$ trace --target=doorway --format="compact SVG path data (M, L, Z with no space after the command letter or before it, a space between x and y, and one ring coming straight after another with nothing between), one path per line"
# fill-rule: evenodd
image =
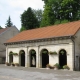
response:
M42 61L41 59L42 63L42 68L46 68L46 65L49 64L49 59L48 50L47 49L43 49L41 52L41 57Z
M62 69L64 65L67 65L67 55L65 50L63 49L62 48L59 52L59 64Z
M26 51L22 50L20 52L19 58L20 56L19 61L20 59L20 65L25 67L25 52Z
M13 56L12 52L13 54L12 50L9 54L9 62L10 64L13 63Z
M35 50L31 50L30 53L30 67L36 67L36 51Z

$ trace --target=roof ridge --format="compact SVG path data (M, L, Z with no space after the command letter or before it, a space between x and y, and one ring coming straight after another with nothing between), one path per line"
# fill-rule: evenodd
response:
M43 29L49 27L58 27L58 25L64 25L69 24L80 21L80 20L76 21L70 22L58 24L47 26L36 28L28 30L26 30L22 31L22 32L35 30L39 29Z
M4 28L0 30L0 35L1 35L11 27L7 27L9 28Z
M7 41L6 43L13 42L25 41L29 40L33 40L37 39L35 40L39 39L48 38L55 37L66 36L70 36L71 34L71 36L75 34L78 30L80 27L80 20L78 21L70 22L62 24L54 25L49 26L35 29L27 30L21 32L12 38Z

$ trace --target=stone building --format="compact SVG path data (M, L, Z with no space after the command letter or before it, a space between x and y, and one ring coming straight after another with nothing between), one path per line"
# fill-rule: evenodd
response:
M11 62L15 63L19 63L20 66L31 67L41 68L45 68L47 64L49 64L53 66L54 64L59 63L60 66L68 65L70 68L70 70L80 70L80 21L73 21L75 22L71 22L63 24L56 25L50 26L45 27L36 29L28 30L22 32L18 34L12 38L10 39L5 43L6 47L6 62L12 63ZM11 54L12 53L14 54Z
M0 29L0 63L5 63L6 53L6 45L5 47L4 42L6 42L6 41L14 36L19 33L18 29L15 27L10 27L6 28Z

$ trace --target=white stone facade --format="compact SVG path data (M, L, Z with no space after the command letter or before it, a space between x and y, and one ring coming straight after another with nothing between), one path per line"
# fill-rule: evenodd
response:
M37 42L33 42L25 43L26 44L23 43L19 44L15 44L7 45L6 50L6 62L9 62L9 55L10 51L17 53L18 53L18 55L14 55L13 58L13 62L15 63L19 63L20 64L19 54L20 50L24 50L25 52L25 67L30 67L30 59L29 59L30 57L29 52L30 54L30 50L35 50L36 52L36 68L41 68L42 67L41 52L43 49L47 49L49 53L51 51L56 51L57 53L57 55L52 55L48 54L49 56L49 64L53 66L54 64L59 63L59 52L62 48L63 49L66 51L67 55L67 64L70 68L70 70L73 70L73 64L74 66L73 61L73 57L74 49L74 45L71 39L62 39L60 40L45 40L44 42L44 40L40 42L41 41Z

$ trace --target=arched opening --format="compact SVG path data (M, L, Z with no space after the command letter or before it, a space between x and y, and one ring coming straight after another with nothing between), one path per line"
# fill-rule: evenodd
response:
M19 60L20 66L25 66L25 51L23 50L21 50L19 54Z
M34 50L30 50L30 67L36 67L36 51Z
M65 65L67 65L67 54L65 50L63 49L62 48L59 52L59 64L61 67L61 68Z
M42 68L46 68L46 65L49 64L49 59L48 50L47 49L43 49L41 52L41 59L42 63L41 61L42 67Z
M9 62L10 64L13 63L13 54L12 50L9 54Z

